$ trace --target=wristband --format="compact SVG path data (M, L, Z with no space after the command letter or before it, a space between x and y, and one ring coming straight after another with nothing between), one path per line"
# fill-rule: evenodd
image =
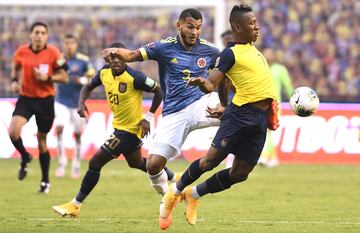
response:
M11 82L18 82L18 78L17 77L13 77L12 79L11 77Z
M47 81L51 81L52 80L52 76L49 75L47 79Z
M88 80L89 81L87 77L81 77L79 78L79 82L81 85L85 85L88 84Z
M144 119L150 122L154 117L154 113L150 112L149 112L145 114Z

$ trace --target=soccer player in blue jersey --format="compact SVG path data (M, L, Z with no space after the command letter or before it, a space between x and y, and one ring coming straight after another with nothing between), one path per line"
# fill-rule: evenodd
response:
M58 146L59 165L54 174L58 177L64 176L67 163L67 157L63 141L63 130L66 125L73 126L76 145L75 153L72 159L71 174L72 178L80 178L80 160L81 138L81 133L85 123L85 119L80 117L77 112L77 108L81 87L88 83L91 77L95 74L95 70L90 62L89 57L83 54L78 52L78 42L76 37L72 34L66 34L64 41L64 54L69 68L68 72L69 76L69 83L63 84L59 84L57 87L57 93L55 99L55 108L56 118L55 123L57 132Z
M115 49L108 49L104 51L104 58L108 59L110 53L115 53L119 55L123 61L129 62L149 60L154 60L158 61L160 81L161 88L164 95L163 117L158 124L156 131L149 150L149 156L147 165L150 181L157 192L164 194L167 190L166 173L163 172L163 168L168 159L180 154L180 149L190 131L200 128L219 124L219 120L206 117L206 109L212 101L215 106L218 102L218 98L216 94L205 94L195 87L186 87L184 79L190 77L206 77L209 71L214 65L215 60L219 53L219 50L207 41L199 38L202 28L202 16L200 12L194 9L186 9L181 13L177 23L178 35L150 43L137 50Z
M218 63L207 79L201 77L188 79L187 84L191 86L198 86L205 93L212 92L225 76L229 77L236 89L232 102L226 107L221 119L221 123L210 148L205 157L193 162L175 185L171 186L163 198L163 205L160 205L160 215L166 217L170 215L179 197L183 193L186 205L186 218L190 225L195 225L197 216L196 211L199 198L207 194L220 192L229 188L234 184L245 181L257 162L265 142L267 128L276 129L275 123L269 124L269 119L276 121L273 106L277 104L275 90L269 67L264 57L253 45L259 34L259 27L254 13L248 5L240 4L233 7L230 16L230 22L232 30L234 43L221 53ZM203 182L194 187L184 188L197 180L204 173L216 167L226 158L229 153L233 153L235 157L232 167L218 172Z
M178 35L150 43L137 50L115 49L109 49L105 50L103 55L105 60L109 60L109 55L113 53L118 54L123 61L128 62L150 60L154 60L158 61L160 83L163 94L164 94L163 115L157 126L150 145L147 166L149 177L151 184L157 192L163 195L168 189L167 177L164 167L168 159L180 154L181 148L188 134L193 130L206 127L219 125L219 119L207 117L206 108L215 106L219 103L219 99L216 93L205 94L196 87L187 87L183 80L190 77L206 77L209 71L214 65L219 52L215 46L200 38L203 22L201 13L195 9L185 9L180 15L177 24ZM171 215L167 220L163 219L164 221L171 220Z
M100 171L105 164L123 154L130 167L139 169L146 172L146 158L142 157L141 152L142 141L139 139L149 134L150 130L150 119L148 114L143 118L142 111L142 91L155 93L149 112L153 114L156 111L162 100L162 95L160 87L155 81L144 74L129 67L114 55L109 64L100 69L92 79L90 83L84 86L81 91L78 107L78 112L82 118L89 112L85 102L96 87L103 85L106 93L107 101L114 115L112 125L114 129L113 133L89 161L89 167L82 181L80 190L75 198L68 203L61 205L53 206L53 210L63 216L68 215L75 217L80 214L80 205L96 185L100 177ZM113 43L110 47L124 48L124 45L120 43ZM173 177L174 173L165 168L169 178Z

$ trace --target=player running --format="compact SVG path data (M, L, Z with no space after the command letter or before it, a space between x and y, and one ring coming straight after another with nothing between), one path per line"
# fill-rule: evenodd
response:
M181 153L181 148L188 134L193 130L211 126L219 125L220 121L217 119L207 117L206 108L215 106L220 102L216 93L205 94L196 87L187 87L183 80L190 77L206 77L210 69L213 68L216 58L219 54L219 50L207 41L199 38L202 28L203 21L201 13L195 9L185 9L180 15L177 24L178 35L150 43L137 50L115 49L106 49L104 52L104 58L108 61L110 54L114 53L118 54L123 61L128 62L150 60L154 60L158 61L160 83L162 91L164 94L163 117L159 121L151 142L149 146L147 168L149 177L151 184L158 193L163 195L168 190L167 175L164 169L167 160ZM165 225L171 220L171 216L165 219L160 218L161 221L160 226Z
M150 123L153 115L162 101L162 94L159 85L152 79L140 72L132 69L114 55L110 63L99 70L89 84L85 85L81 90L78 108L78 112L82 118L88 113L88 109L85 103L94 89L102 84L106 93L107 101L114 115L112 124L114 129L113 133L89 161L89 167L82 181L80 189L76 197L68 203L57 206L53 206L53 210L63 216L68 215L75 217L79 215L80 211L80 205L96 185L100 177L100 171L105 164L123 154L128 164L132 168L136 168L146 172L146 159L142 157L141 152L142 142L140 138L144 137L150 133ZM154 93L154 97L149 111L143 119L142 112L142 91ZM175 178L174 173L166 169L168 179L174 181ZM113 43L110 47L125 48L123 44L119 43Z
M71 174L72 178L80 178L80 160L81 138L81 133L85 124L85 119L80 117L77 112L77 108L80 92L82 86L89 83L90 78L94 75L95 71L87 56L78 52L78 42L76 37L71 34L66 34L64 41L64 53L69 69L69 83L65 84L59 84L57 87L57 91L55 99L55 110L56 118L55 122L58 142L58 155L59 165L54 174L58 177L64 176L67 163L67 157L63 141L63 130L65 125L73 126L76 145L75 153L72 159Z
M185 172L177 183L171 186L163 198L164 205L160 205L160 216L165 217L170 216L181 192L185 196L186 210L186 219L192 226L196 223L197 215L196 211L200 197L210 193L216 193L230 188L233 184L245 181L257 162L265 142L267 128L276 129L278 125L276 110L277 103L274 85L268 65L264 57L253 45L259 34L259 28L255 15L249 6L241 4L233 7L230 16L230 21L234 42L232 46L226 48L220 55L219 63L207 79L201 78L189 78L186 83L191 86L197 86L206 93L212 92L223 78L227 75L231 80L236 89L232 102L226 109L221 118L221 123L210 148L205 157L193 162ZM184 188L197 180L204 173L213 169L223 161L229 153L233 153L235 157L232 167L218 172L197 186Z
M9 135L12 143L17 150L21 155L21 159L20 168L18 172L18 179L22 180L27 176L28 164L32 161L32 156L26 151L21 138L21 131L23 127L30 119L35 114L36 123L38 128L37 137L39 152L39 159L42 175L39 191L41 193L48 193L50 189L49 175L50 157L46 141L47 135L51 128L54 120L54 101L55 89L53 83L66 83L68 79L66 62L61 53L54 45L47 44L48 38L48 28L46 24L42 22L35 22L31 27L31 31L30 35L31 43L22 45L16 50L13 61L11 70L12 80L11 86L13 91L19 92L19 96L11 121L9 129ZM21 79L19 80L20 73L22 73Z

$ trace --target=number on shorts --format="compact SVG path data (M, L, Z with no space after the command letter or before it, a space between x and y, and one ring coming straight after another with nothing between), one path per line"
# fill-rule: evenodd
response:
M111 150L112 148L112 150L116 148L120 142L120 139L116 138L116 137L113 133L111 136L110 134L109 140L108 138L105 142L105 146L106 144Z

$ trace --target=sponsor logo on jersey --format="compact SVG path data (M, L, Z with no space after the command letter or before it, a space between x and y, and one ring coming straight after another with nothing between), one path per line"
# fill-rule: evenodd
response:
M119 83L118 89L120 93L122 93L126 92L127 88L127 84L125 83L121 83L123 82Z
M206 62L205 58L202 58L202 57L198 59L197 62L198 67L203 68L206 66Z

